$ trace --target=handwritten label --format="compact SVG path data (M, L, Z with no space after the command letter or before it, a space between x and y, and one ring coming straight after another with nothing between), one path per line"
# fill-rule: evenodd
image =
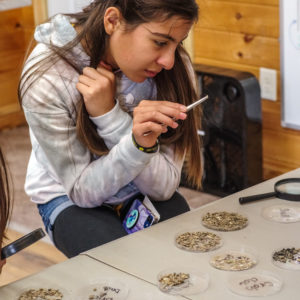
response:
M245 287L245 289L250 290L256 290L256 291L263 288L268 287L273 287L274 285L272 282L268 281L261 281L257 278L255 277L251 277L253 278L242 280L244 281L239 282L239 285L241 285Z

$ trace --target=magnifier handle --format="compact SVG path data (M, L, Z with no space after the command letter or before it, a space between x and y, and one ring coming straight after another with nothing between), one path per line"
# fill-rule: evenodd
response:
M270 192L272 193L267 193L254 195L250 196L242 197L239 198L239 203L242 204L248 203L251 202L258 200L274 197L272 196L276 196L276 193L274 192Z

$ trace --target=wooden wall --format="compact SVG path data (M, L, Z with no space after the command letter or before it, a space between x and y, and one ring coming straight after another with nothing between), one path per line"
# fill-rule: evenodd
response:
M285 128L281 127L280 72L279 18L279 0L197 0L200 8L200 18L193 31L194 43L194 63L204 64L251 72L259 79L259 68L263 67L277 70L278 88L277 94L278 98L276 102L262 99L263 121L263 159L264 179L270 178L296 168L300 168L300 131Z
M205 64L251 72L259 78L259 66L278 70L278 83L280 82L279 20L279 0L197 0L200 7L200 19L193 32L194 40L194 48L189 52L193 53L195 63ZM19 106L17 98L17 85L25 51L34 28L34 18L37 24L46 17L45 0L33 0L34 8L37 13L33 16L33 10L31 6L13 10L0 12L0 128L14 126L24 123L24 118ZM278 99L276 102L262 100L263 116L263 157L264 177L269 178L296 168L300 167L300 132L295 130L282 128L280 122L281 115L280 84L278 84Z
M24 56L26 51L27 46L32 36L34 25L34 19L32 6L4 11L0 11L0 128L13 127L25 123L24 117L19 105L17 95L17 88Z

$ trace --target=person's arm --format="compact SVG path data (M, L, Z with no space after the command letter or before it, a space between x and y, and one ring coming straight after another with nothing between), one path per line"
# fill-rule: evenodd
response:
M167 125L176 129L177 123L173 120L186 118L185 107L177 103L165 101L144 100L134 109L132 125L129 115L125 116L118 103L111 107L113 95L112 91L115 84L115 78L113 73L108 68L104 68L100 65L97 69L86 68L83 75L79 77L78 89L82 94L91 119L97 127L98 134L102 137L108 148L111 149L120 142L120 138L124 135L128 135L131 131L140 146L147 147L152 147L161 133L167 131ZM163 200L170 198L175 191L179 184L183 159L175 159L173 151L173 147L162 147L162 150L147 164L142 172L136 177L134 181L140 191L154 199ZM109 103L110 109L103 110L101 107L103 101ZM124 123L125 118L129 123Z
M119 137L120 141L107 154L94 161L91 154L87 149L78 139L76 133L76 127L72 110L74 109L69 102L74 99L74 95L70 95L75 89L75 83L66 85L58 75L54 78L52 73L49 78L45 75L38 80L28 91L23 100L23 107L27 121L33 133L46 155L53 169L70 198L78 205L84 207L92 207L101 205L108 198L117 193L118 190L133 180L144 168L157 153L149 154L138 150L132 142L131 134ZM124 112L122 121L130 127L131 125L131 118Z
M170 198L179 185L181 177L181 171L184 159L185 158L176 158L174 152L174 148L172 145L168 146L162 145L159 151L149 162L142 171L138 174L134 180L134 182L142 193L148 195L151 199L158 200L166 200ZM103 139L109 149L118 144L120 137L124 134L131 134L132 130L132 120L130 116L122 110L117 103L113 110L102 116L95 118L91 118L96 125L98 133ZM127 125L122 118L123 113L127 115L126 119L128 123ZM116 132L120 133L117 135L114 133Z
M161 145L159 155L153 157L150 162L139 174L134 180L134 182L142 193L149 196L153 200L157 200L161 201L170 199L173 194L179 186L181 178L181 172L184 160L184 157L180 158L175 158L174 151L174 147L171 145Z

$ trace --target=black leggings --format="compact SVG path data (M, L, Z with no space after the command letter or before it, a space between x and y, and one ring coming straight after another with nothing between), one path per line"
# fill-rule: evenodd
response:
M127 235L127 233L123 227L120 219L114 210L105 206L94 208L83 208L76 206L70 206L61 212L55 220L53 231L53 239L57 248L65 254L69 258L77 255L82 252L93 248ZM181 214L190 210L186 200L176 191L170 200L164 201L152 202L160 215L160 222Z

